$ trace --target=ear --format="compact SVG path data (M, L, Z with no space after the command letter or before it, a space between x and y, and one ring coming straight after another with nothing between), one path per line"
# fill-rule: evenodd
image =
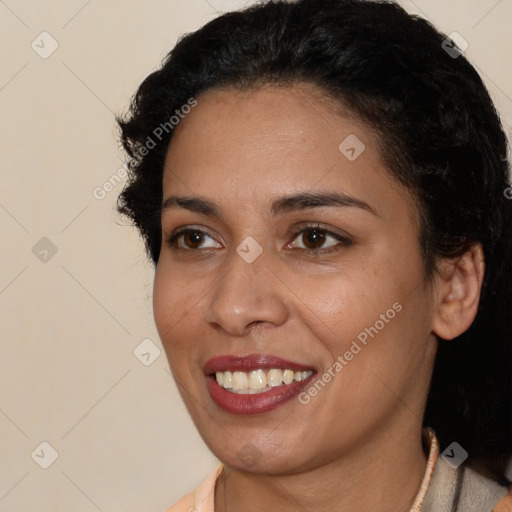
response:
M441 262L436 277L436 306L432 328L433 332L443 339L450 340L465 332L471 325L477 313L485 267L483 251L481 243L476 243L463 255L454 259L446 259Z

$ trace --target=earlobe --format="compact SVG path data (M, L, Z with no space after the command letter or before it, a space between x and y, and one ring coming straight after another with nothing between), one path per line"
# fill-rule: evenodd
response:
M460 335L469 328L477 314L485 267L482 245L478 243L472 245L468 251L458 258L444 260L440 265L440 270L436 278L436 309L434 313L432 329L435 334L443 339L450 340Z

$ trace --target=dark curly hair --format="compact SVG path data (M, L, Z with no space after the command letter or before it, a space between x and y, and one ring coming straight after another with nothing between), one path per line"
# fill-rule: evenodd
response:
M176 120L207 90L229 87L244 89L269 84L284 86L299 82L313 83L379 134L380 151L390 174L414 194L421 214L420 241L424 259L426 279L433 276L439 258L461 256L473 243L482 243L486 266L478 314L470 328L453 341L440 340L423 422L437 432L442 450L455 439L470 453L468 464L504 485L509 483L505 476L505 466L512 453L512 203L504 194L509 185L506 137L495 108L479 75L457 47L426 20L409 14L394 2L367 0L273 0L218 17L199 30L182 37L157 70L145 79L133 98L127 115L118 118L123 146L130 157L128 183L118 199L117 211L131 219L143 238L149 258L157 265L161 243L162 178L164 161Z

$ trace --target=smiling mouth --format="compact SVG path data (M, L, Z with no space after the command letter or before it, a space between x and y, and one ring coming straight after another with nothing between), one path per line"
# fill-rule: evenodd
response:
M206 386L212 400L218 406L231 414L244 415L250 415L259 414L270 411L287 403L315 378L317 371L310 366L287 360L268 354L252 354L248 355L219 355L208 360L205 364L203 370L206 380Z
M240 394L255 394L267 392L277 387L284 387L296 382L296 383L304 381L310 377L314 372L313 370L301 371L295 371L291 369L286 369L272 368L267 370L263 369L258 369L247 372L241 371L218 371L210 376L215 378L219 386L229 392Z

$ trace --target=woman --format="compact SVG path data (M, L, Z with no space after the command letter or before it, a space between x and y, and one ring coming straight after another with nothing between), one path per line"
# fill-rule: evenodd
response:
M155 267L154 312L156 325L182 398L205 443L223 463L195 492L187 495L168 511L328 510L495 511L512 511L512 489L504 471L512 451L511 356L511 215L506 138L484 84L457 46L425 21L409 15L396 4L357 0L300 0L296 2L274 1L222 16L181 40L165 59L162 67L144 80L121 124L123 145L130 156L130 178L117 207L137 225Z

